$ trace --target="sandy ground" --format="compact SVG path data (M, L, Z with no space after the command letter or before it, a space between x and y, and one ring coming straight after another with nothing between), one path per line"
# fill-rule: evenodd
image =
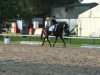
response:
M21 45L15 44L3 45L4 44L0 45L0 75L100 75L100 49L83 48L75 47L67 47L65 48L61 46L51 47L50 47L47 45L43 46L43 47L39 45Z

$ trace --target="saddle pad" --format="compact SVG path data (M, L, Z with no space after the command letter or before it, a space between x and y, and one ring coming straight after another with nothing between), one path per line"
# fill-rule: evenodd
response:
M53 31L55 27L53 24L49 29L49 31Z

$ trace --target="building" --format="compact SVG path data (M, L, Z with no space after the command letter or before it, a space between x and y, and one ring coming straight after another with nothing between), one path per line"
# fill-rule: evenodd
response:
M74 32L77 33L78 36L87 36L96 37L100 37L100 33L99 29L100 31L100 25L99 27L100 23L99 24L100 20L100 13L99 15L100 7L100 0L81 0L80 3L77 3L69 5L61 6L59 8L59 6L52 9L52 15L55 15L57 18L66 19L66 20L70 26L70 31L73 29L78 29Z
M78 28L79 28L78 33L79 36L91 36L91 37L100 37L100 13L99 13L100 12L100 0L90 0L90 1L88 0L89 1L89 3L95 2L95 3L98 3L99 4L93 7L94 7L89 9L90 9L80 14L79 14L78 19L79 22L78 22ZM82 3L86 3L87 2L87 0L82 1ZM90 2L90 1L92 1Z

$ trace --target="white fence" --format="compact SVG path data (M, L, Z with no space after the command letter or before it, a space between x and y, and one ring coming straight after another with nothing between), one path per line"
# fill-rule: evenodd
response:
M93 46L95 44L95 40L99 39L98 40L100 39L100 38L96 37L84 37L86 36L80 37L73 37L67 36L63 36L63 38L67 39L71 39L70 40L70 46L72 41L71 40L74 39L93 39ZM17 35L5 34L0 34L0 35L5 37L8 36L10 37L13 36L11 37L16 36L26 36L30 37L34 36L32 37L36 36L40 37L40 35ZM52 38L52 37L56 37L54 36L48 36Z

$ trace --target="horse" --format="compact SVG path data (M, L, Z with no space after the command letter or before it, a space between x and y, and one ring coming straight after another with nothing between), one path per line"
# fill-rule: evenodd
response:
M43 46L46 38L47 38L47 40L50 46L52 46L50 42L49 37L52 33L54 37L55 35L56 39L55 37L55 43L54 41L53 47L54 47L57 41L57 40L59 36L62 40L65 47L66 47L66 46L63 36L63 30L66 29L65 26L66 28L65 24L61 23L62 24L56 24L54 27L53 31L48 30L51 28L49 27L44 28L43 33L44 31L45 36L43 40L42 46Z

